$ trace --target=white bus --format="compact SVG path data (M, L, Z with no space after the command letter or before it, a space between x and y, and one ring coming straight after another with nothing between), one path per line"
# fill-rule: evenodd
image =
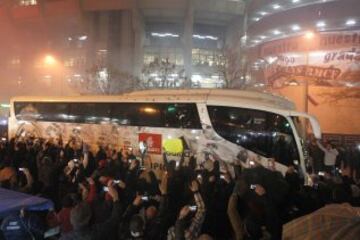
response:
M23 137L28 135L45 138L57 138L61 136L64 142L70 139L78 139L92 146L107 145L117 149L126 148L138 148L140 142L147 142L147 152L151 162L151 167L155 169L160 167L164 143L180 139L188 151L196 155L199 164L206 159L215 159L227 163L240 162L246 168L255 163L267 166L273 157L276 161L276 169L284 173L288 165L293 164L297 165L302 172L306 173L306 151L302 137L304 132L301 127L301 118L309 120L315 138L321 138L321 133L319 125L315 118L306 114L297 112L293 103L281 97L263 93L233 90L216 90L202 89L200 90L154 90L135 92L118 96L39 97L16 97L11 100L11 110L9 120L9 137Z

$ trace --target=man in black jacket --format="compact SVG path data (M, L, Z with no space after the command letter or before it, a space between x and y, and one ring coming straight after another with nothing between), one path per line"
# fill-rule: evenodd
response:
M113 207L111 215L106 221L100 224L90 226L90 220L92 215L90 206L87 203L83 202L77 205L71 212L71 223L74 229L73 231L61 237L60 240L96 240L100 239L102 240L107 239L116 227L120 219L121 211L121 205L119 200L118 193L112 185L112 181L108 185L108 192L112 199L113 203Z

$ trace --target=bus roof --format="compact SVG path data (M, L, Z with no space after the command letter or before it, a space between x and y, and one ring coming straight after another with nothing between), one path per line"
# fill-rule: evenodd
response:
M11 99L11 103L15 101L20 101L69 102L146 102L184 102L207 103L215 103L220 102L230 106L234 105L235 106L244 101L248 105L260 106L266 108L274 108L284 110L295 110L295 106L294 103L283 97L267 93L263 93L252 91L233 90L221 89L199 89L177 90L167 89L165 90L146 90L133 92L121 95L105 96L99 95L77 96L56 97L36 96L31 96L15 97Z

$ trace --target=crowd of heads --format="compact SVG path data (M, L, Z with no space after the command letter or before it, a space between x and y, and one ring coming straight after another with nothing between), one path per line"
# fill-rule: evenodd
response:
M175 160L164 152L162 162L164 171L156 172L142 163L137 150L104 148L100 147L94 152L86 145L72 139L68 142L32 138L18 139L0 142L0 187L50 199L54 204L55 208L41 213L26 211L10 215L2 219L0 239L43 239L45 230L60 226L60 233L49 238L56 239L158 239L281 239L283 224L291 220L314 211L330 203L349 203L360 207L360 195L359 182L348 174L312 174L310 185L304 184L305 180L294 166L289 166L285 176L275 169L256 165L249 169L243 169L238 161L229 165L216 160L207 159L199 161L196 157L183 153L180 160ZM19 218L27 227L9 231L6 225Z

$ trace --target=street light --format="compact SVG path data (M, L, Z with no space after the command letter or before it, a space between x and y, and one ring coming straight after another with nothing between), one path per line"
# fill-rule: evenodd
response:
M51 66L55 64L56 62L56 60L54 56L50 55L46 55L44 59L44 64L47 66Z
M309 48L310 41L314 39L315 35L316 34L312 31L307 31L304 36L305 39L307 40L306 45L306 54L305 65L307 69L309 65L309 58L310 46ZM304 84L304 109L307 114L308 112L308 99L309 85L308 80L309 79L305 79ZM306 78L306 76L304 77Z
M314 32L310 31L307 31L305 34L305 38L309 40L313 39L315 35Z
M62 73L63 69L61 66L61 62L55 56L50 54L46 54L43 58L42 63L43 61L43 67L47 75L45 75L45 78L51 81L52 75L56 75L54 79L58 79L59 80L52 83L58 85L57 89L59 89L59 92L61 96L63 92L63 88Z
M304 37L306 41L306 55L305 64L306 68L305 72L307 72L307 68L309 67L309 63L310 45L311 41L315 38L315 33L312 31L307 31L304 36ZM308 107L309 89L309 81L305 74L304 85L304 109L305 113L308 113ZM306 120L304 123L304 127L303 131L304 131L303 135L306 140L308 124Z

